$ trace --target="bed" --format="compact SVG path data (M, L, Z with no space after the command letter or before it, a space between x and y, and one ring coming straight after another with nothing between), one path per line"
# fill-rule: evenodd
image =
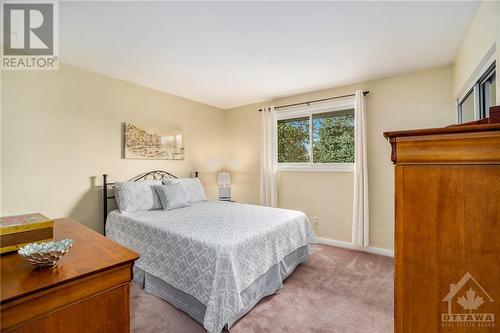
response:
M193 204L189 207L168 211L154 210L123 213L115 209L107 214L107 202L104 207L106 218L105 231L107 237L139 253L140 257L134 268L134 280L142 285L146 292L168 301L203 325L209 333L219 332L225 327L229 328L261 299L274 293L283 286L283 280L290 275L299 264L307 260L312 251L312 245L316 240L305 214L297 211L230 202L206 201ZM155 171L148 176L175 177L161 171ZM110 184L104 177L105 202L111 198L107 194L107 188ZM132 181L148 179L142 175Z

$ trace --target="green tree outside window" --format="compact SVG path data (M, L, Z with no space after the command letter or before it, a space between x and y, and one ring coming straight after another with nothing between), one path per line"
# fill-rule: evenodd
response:
M289 119L279 120L277 129L278 133L277 137L278 141L278 163L309 163L311 159L311 141L312 141L313 163L354 163L354 140L355 130L354 109L312 114L312 140L310 137L310 117L301 117Z

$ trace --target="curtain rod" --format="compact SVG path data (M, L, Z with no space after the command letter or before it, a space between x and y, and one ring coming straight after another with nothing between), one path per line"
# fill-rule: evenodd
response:
M275 109L277 109L295 106L304 105L304 104L309 105L310 103L314 103L319 102L342 98L355 96L355 94L350 94L346 95L336 96L332 97L314 100L303 102L291 104L283 105L275 107ZM371 92L368 91L363 91L363 95L365 96ZM260 112L264 109L260 109L258 111Z

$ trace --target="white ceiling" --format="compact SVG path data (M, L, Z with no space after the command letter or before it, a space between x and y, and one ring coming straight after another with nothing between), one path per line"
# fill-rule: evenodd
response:
M347 84L452 63L460 42L478 7L479 2L206 2L60 2L60 58L62 62L88 69L223 108L228 108L308 91Z

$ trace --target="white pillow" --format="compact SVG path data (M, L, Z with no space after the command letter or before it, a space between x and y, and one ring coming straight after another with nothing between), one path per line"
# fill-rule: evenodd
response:
M180 183L183 187L187 196L188 201L192 203L196 202L207 201L207 198L202 184L199 178L179 178L177 179L171 179L165 180L165 184L169 184Z
M159 185L153 186L159 197L164 210L170 210L189 206L190 205L185 192L183 185L179 182L165 185Z
M116 182L114 185L114 191L116 200L118 207L121 212L130 212L152 210L161 208L161 203L158 196L153 188L154 185L161 185L161 181L153 180L149 181L125 182Z

